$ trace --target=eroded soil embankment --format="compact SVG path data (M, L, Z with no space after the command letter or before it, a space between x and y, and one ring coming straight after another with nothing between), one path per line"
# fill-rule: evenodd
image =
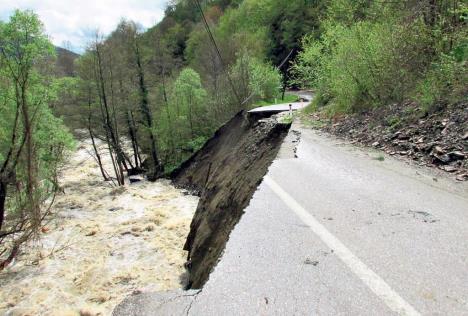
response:
M281 144L291 125L279 123L275 117L260 119L252 117L244 112L240 112L232 119L215 133L214 137L207 142L205 146L171 175L176 185L191 189L200 193L200 201L190 227L190 231L184 249L188 251L190 279L189 288L201 288L208 278L212 269L216 264L224 248L230 233L241 217L253 194L265 175L269 166L277 154Z
M309 123L318 128L343 138L382 150L388 154L410 159L422 166L437 168L451 174L459 181L468 181L468 103L465 101L438 109L428 114L423 112L416 104L411 102L376 108L367 112L328 119L320 113L314 113L307 118L305 122Z

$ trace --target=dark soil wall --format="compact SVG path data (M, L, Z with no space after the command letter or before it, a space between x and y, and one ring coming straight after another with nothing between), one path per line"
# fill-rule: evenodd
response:
M255 191L266 173L269 166L276 156L281 144L291 125L278 123L274 117L260 119L250 116L244 112L240 112L232 119L216 132L213 138L206 143L204 147L172 174L173 181L178 186L190 189L199 193L200 199L184 249L189 251L188 258L189 262L188 267L190 273L189 288L201 288L208 278L211 271L216 264L223 251L231 231L238 222Z

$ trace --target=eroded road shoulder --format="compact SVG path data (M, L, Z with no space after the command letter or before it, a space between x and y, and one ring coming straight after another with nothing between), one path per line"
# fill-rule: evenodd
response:
M230 235L224 253L201 292L186 306L170 311L175 315L251 315L256 314L279 315L394 315L440 314L466 315L468 308L467 298L468 224L468 198L466 184L441 178L435 183L430 172L390 158L376 159L372 153L294 125L293 128L302 134L296 156L280 154L270 167L267 175L299 206L306 217L313 217L318 227L322 227L340 243L327 242L305 221L265 181L259 186L240 221ZM148 315L158 314L150 311Z

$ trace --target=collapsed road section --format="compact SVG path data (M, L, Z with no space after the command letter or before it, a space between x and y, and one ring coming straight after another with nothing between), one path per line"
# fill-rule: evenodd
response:
M251 199L278 153L283 142L288 134L291 124L282 122L281 114L265 113L249 113L242 111L221 127L203 147L170 175L174 184L198 194L200 198L184 248L188 253L187 267L189 280L184 285L187 291L178 291L136 294L128 297L115 308L112 315L116 316L145 315L160 315L173 314L180 310L182 315L188 313L193 301L197 297L210 275L222 255L231 232L241 218Z
M186 288L197 289L203 286L221 255L232 230L239 220L258 186L266 173L268 168L278 153L280 146L290 127L290 123L284 123L276 116L264 117L260 114L251 114L241 111L233 118L217 131L213 137L195 154L178 169L173 172L172 176L174 183L178 186L190 189L200 195L200 201L191 224L190 231L184 249L188 251L188 262L189 282Z

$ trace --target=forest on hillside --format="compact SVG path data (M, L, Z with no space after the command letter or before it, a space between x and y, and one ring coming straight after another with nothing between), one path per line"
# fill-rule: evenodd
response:
M113 145L116 157L123 164L117 168L140 167L139 152L134 152L134 159L119 156L118 134L125 133L132 140L133 146L151 154L155 177L160 172L171 170L197 150L216 129L236 112L256 104L267 104L284 97L284 90L289 87L315 89L317 95L315 106L328 108L331 113L360 111L409 99L416 99L427 112L436 105L454 102L466 95L467 7L463 1L307 1L262 0L258 1L176 1L168 5L164 19L156 26L142 33L135 21L122 21L114 32L105 38L98 34L86 52L77 62L76 77L65 90L75 93L68 98L72 108L88 103L90 116L86 118L92 126L101 126L98 122L109 121L103 130L99 127L95 133L103 135L106 130ZM101 105L105 111L106 120L97 110ZM110 121L122 130L117 132Z
M425 113L442 109L467 98L468 86L468 4L461 0L388 1L350 0L182 0L169 2L162 21L148 30L142 30L137 21L122 20L113 33L104 36L97 31L82 56L69 56L57 72L56 53L37 15L30 11L16 11L8 21L0 23L0 270L11 262L22 243L38 234L42 221L47 215L52 198L60 189L56 176L67 149L73 148L73 134L77 129L84 130L91 139L105 142L113 162L112 170L101 169L103 178L117 185L124 185L124 174L144 171L153 180L170 172L199 149L216 129L238 112L259 105L273 103L287 97L284 90L292 88L312 89L316 96L310 110L321 110L331 115L364 111L410 100L416 102ZM100 161L99 151L95 150L95 160Z

